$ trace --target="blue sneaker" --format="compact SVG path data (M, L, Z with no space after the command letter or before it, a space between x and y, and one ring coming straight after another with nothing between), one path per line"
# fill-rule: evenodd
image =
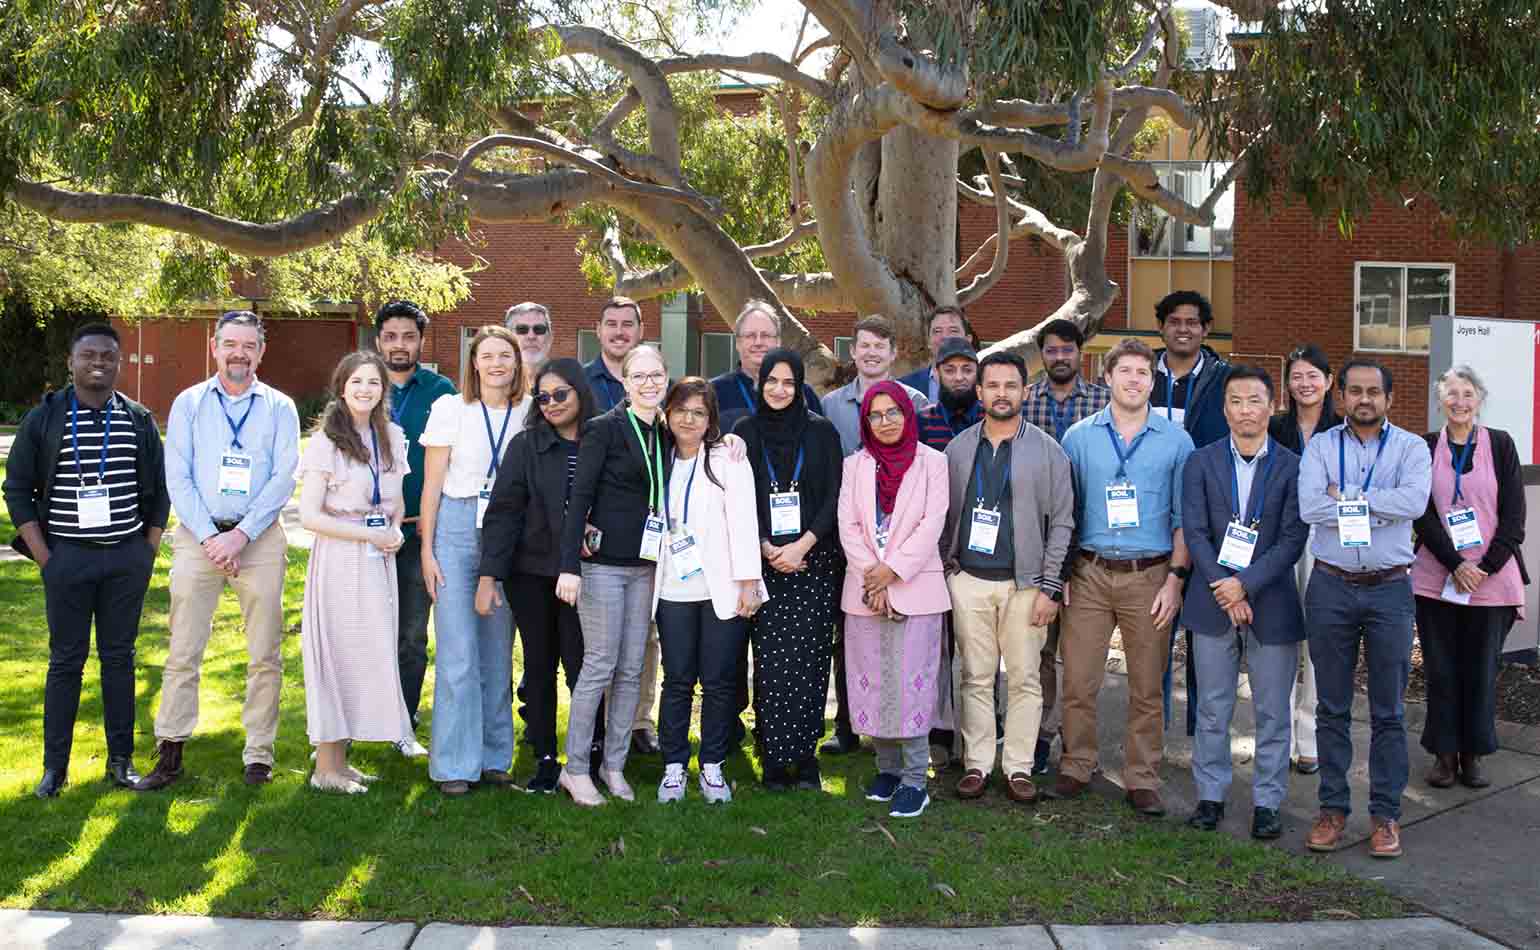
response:
M888 773L878 773L869 783L866 789L866 800L877 802L890 802L893 798L895 793L901 784L900 776Z
M911 818L920 816L929 803L929 798L925 789L907 785L900 785L893 797L893 806L889 813L889 817L902 818Z

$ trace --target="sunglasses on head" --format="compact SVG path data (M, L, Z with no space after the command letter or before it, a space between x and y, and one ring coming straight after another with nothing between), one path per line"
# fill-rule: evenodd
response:
M534 397L537 405L543 407L553 402L557 404L565 403L568 398L575 390L571 387L562 387L549 392L540 392Z
M537 336L545 336L549 331L549 326L545 324L530 325L528 324L516 324L512 328L514 334L518 336L533 334Z

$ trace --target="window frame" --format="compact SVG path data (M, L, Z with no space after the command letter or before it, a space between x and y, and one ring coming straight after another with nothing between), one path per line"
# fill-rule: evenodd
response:
M1137 214L1130 214L1127 229L1128 253L1129 260L1214 262L1215 261L1235 261L1235 237L1238 225L1232 209L1227 253L1216 253L1214 249L1217 224L1205 226L1209 232L1209 251L1200 253L1194 252L1177 253L1169 248L1176 242L1168 235L1167 242L1168 250L1162 254L1139 252L1139 247ZM1212 177L1216 182L1226 174L1231 163L1198 159L1160 159L1147 162L1156 168L1157 181L1170 190L1172 182L1168 176L1174 171L1208 171L1211 166L1226 166ZM1163 215L1174 227L1188 225L1151 202L1141 202L1158 214ZM1237 184L1233 179L1226 188L1233 204Z
M1353 329L1353 344L1355 352L1390 354L1428 357L1430 349L1412 350L1407 347L1407 306L1409 290L1408 270L1413 269L1441 269L1447 271L1449 276L1449 315L1456 313L1457 277L1457 267L1456 262L1398 261L1363 260L1354 262L1353 298L1351 304L1351 317ZM1401 272L1400 292L1400 347L1394 348L1365 346L1361 344L1361 333L1360 304L1362 297L1362 270L1367 267L1374 268L1399 268Z

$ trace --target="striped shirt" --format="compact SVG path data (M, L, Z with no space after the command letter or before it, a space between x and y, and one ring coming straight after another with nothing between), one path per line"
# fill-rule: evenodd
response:
M61 440L57 467L47 506L48 532L52 538L103 544L112 543L140 532L143 526L139 510L138 446L133 419L115 395L106 410L98 410L82 405L78 408L76 436L72 437L70 423L66 420L64 436ZM82 487L94 488L99 485L107 488L110 519L108 524L97 527L81 527L77 496ZM101 477L104 425L108 410L111 414L109 443L106 456L105 477Z
M1050 382L1045 378L1029 387L1024 398L1022 413L1026 420L1054 437L1056 441L1062 442L1065 434L1076 422L1095 414L1110 403L1110 389L1105 385L1093 382L1088 383L1077 376L1074 388L1062 405L1054 397Z

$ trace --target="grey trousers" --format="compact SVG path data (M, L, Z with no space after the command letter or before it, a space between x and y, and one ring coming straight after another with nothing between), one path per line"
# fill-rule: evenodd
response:
M878 772L900 776L903 784L923 789L927 786L929 758L929 743L928 735L898 739L873 738Z
M1192 771L1200 800L1224 803L1233 777L1230 728L1237 697L1237 679L1243 654L1248 665L1256 725L1256 750L1252 801L1255 807L1279 809L1287 790L1292 720L1290 697L1298 666L1298 643L1266 644L1259 642L1249 627L1217 636L1194 634L1191 645L1195 655L1198 695Z
M567 737L567 771L587 776L597 713L607 691L604 769L612 771L624 770L640 693L640 679L649 633L655 570L654 566L619 566L585 563L581 566L582 584L577 606L583 634L584 658L577 683L572 690Z

